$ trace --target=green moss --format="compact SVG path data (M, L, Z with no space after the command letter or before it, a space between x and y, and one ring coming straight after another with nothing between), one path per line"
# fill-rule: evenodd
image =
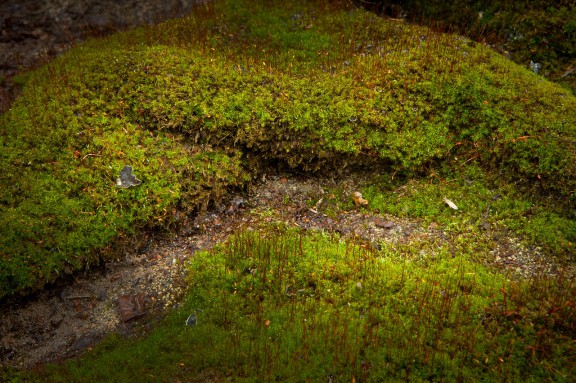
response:
M32 74L32 72L22 72L12 77L12 82L17 85L22 86L26 85Z
M562 278L541 277L532 281L514 282L487 268L469 261L471 253L464 250L454 257L446 247L433 241L425 242L419 251L387 246L378 252L360 243L348 243L326 234L305 235L298 231L275 227L264 231L239 233L217 249L195 255L190 264L189 290L185 303L142 339L124 339L115 335L81 359L60 365L49 365L29 378L41 381L95 381L128 382L137 379L144 381L201 381L209 371L214 378L245 382L268 381L325 381L330 376L337 381L476 381L479 375L486 382L563 380L575 375L573 360L576 351L570 337L574 335L573 284ZM197 324L191 327L184 324L191 314L197 315Z
M79 90L72 84L86 74L98 72L88 66L75 77L66 75L68 68L64 66L59 76L66 76L70 82L64 91L50 94L35 91L37 86L44 86L42 78L51 67L44 69L25 92L31 103L26 106L23 98L5 117L10 128L2 136L5 150L2 158L8 169L0 178L6 193L2 193L1 202L5 208L1 217L3 232L1 243L0 283L4 296L41 287L45 282L54 280L59 274L82 268L98 260L99 255L95 251L110 245L114 239L143 227L168 224L174 220L174 209L194 210L207 207L209 202L222 196L226 186L242 185L249 177L242 168L238 151L231 149L186 144L182 137L159 129L144 129L136 122L123 118L119 100L103 100L91 86L97 86L89 81L78 83ZM118 189L115 182L120 170L129 163L143 182L138 188ZM103 63L100 52L95 52L97 62ZM84 97L79 92L90 93Z
M457 31L479 41L485 42L508 56L515 62L528 69L531 61L541 64L539 74L576 92L576 77L573 72L576 42L576 7L572 1L557 1L552 4L547 1L533 1L517 0L504 2L489 0L471 2L466 0L436 1L409 0L400 1L367 0L362 4L385 5L381 10L397 17L399 13L405 13L408 19L429 25L441 30Z
M576 98L568 92L503 59L486 48L458 36L437 34L427 29L384 20L341 4L316 3L279 5L262 2L220 2L202 8L193 16L83 44L30 75L22 96L0 120L3 127L0 137L2 229L0 262L0 297L39 288L65 271L76 270L94 262L98 253L125 235L145 227L168 224L173 218L173 208L194 211L222 197L230 187L242 187L262 166L271 163L307 171L334 171L354 167L382 169L404 176L420 176L439 164L455 171L471 163L512 183L522 184L527 193L533 183L555 196L563 206L573 206L576 186L576 114ZM143 184L131 189L116 189L115 180L123 165L131 165ZM569 224L573 219L567 212L562 219Z

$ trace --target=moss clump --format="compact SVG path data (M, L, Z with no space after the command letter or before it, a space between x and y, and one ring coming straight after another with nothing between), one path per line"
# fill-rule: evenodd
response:
M45 381L102 381L129 382L137 378L146 381L203 381L202 377L211 376L216 380L227 377L239 382L284 381L365 381L475 381L479 375L486 382L519 381L561 381L574 375L575 346L571 339L574 335L574 284L565 278L539 278L532 281L512 282L501 275L468 260L472 254L465 251L454 257L448 248L432 240L424 242L419 250L386 246L379 252L361 243L348 243L327 234L306 235L298 231L277 227L263 231L240 233L213 251L198 253L190 262L190 288L185 303L143 339L133 340L112 337L83 358L60 366L50 365L32 377ZM193 326L184 325L191 314L197 317Z
M65 271L81 268L97 259L94 250L105 248L127 233L152 224L163 225L173 219L173 209L192 211L223 195L226 188L244 185L263 164L272 162L306 170L332 170L355 166L385 169L405 175L420 175L441 164L453 172L472 163L528 188L535 183L568 206L573 206L576 183L576 98L568 92L511 63L492 52L461 37L434 33L428 29L384 21L366 12L348 9L345 4L314 2L285 4L222 2L200 8L194 16L89 42L76 48L31 75L22 96L1 119L1 214L0 297L38 288ZM114 181L123 165L131 165L143 184L134 189L115 189Z
M66 76L70 82L51 93L38 91L38 87L59 86L51 76L65 76L65 70L73 70L63 62L60 75L51 67L44 68L30 81L23 97L4 118L8 128L2 134L2 160L7 169L0 177L3 192L0 198L3 208L0 218L1 235L0 296L33 290L67 272L83 268L97 261L102 254L115 255L110 246L114 240L143 228L169 225L181 211L186 212L208 207L209 202L222 197L229 186L242 186L250 177L241 165L240 152L229 148L213 148L209 145L187 143L182 136L158 129L146 129L136 122L119 115L121 104L89 91L90 85L119 81L111 67L101 73L87 66L88 71L75 73L80 77ZM125 164L130 164L143 183L136 188L124 189L116 188L116 178ZM92 58L87 51L84 60L104 63L104 57L97 51ZM100 83L88 81L87 72L101 77Z

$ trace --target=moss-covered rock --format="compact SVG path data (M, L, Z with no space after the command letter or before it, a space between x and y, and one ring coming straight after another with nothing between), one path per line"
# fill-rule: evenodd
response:
M221 2L198 9L194 16L93 41L77 47L31 75L22 96L0 120L1 203L0 226L0 297L37 289L63 272L79 269L97 260L97 250L105 248L127 233L152 225L162 225L174 219L174 209L194 211L223 196L228 188L244 185L264 165L272 162L309 171L342 169L350 166L376 168L416 176L435 166L456 172L471 162L511 182L540 185L567 206L573 206L576 186L576 97L464 37L434 33L428 29L380 19L363 11L348 9L345 4L321 3L271 5L267 2ZM142 184L129 189L116 188L115 181L124 165L131 165Z

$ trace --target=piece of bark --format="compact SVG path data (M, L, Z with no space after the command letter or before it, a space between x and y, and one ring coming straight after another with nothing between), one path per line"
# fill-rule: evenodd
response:
M131 320L139 317L145 314L145 300L143 294L139 294L135 295L123 295L119 297L117 302L118 306L118 311L120 318L123 322L127 322Z

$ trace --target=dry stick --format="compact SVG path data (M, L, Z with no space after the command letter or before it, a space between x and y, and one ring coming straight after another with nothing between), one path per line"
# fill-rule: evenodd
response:
M97 153L89 153L82 158L82 160L84 160L88 157L100 157L103 150L103 148Z

